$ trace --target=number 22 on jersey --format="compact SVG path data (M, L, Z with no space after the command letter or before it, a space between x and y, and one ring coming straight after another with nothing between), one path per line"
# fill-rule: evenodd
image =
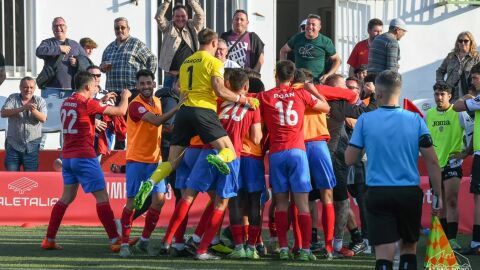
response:
M66 109L62 109L61 112L61 120L63 128L63 133L66 134L77 134L78 130L73 128L73 127L77 120L77 113L75 110L71 109L67 111Z

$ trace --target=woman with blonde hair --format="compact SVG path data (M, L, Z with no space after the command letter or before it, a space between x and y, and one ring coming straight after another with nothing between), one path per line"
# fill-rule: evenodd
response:
M440 83L446 83L452 90L452 101L454 101L468 93L468 91L470 84L470 71L473 66L480 62L480 55L477 49L477 45L471 32L465 31L459 34L455 42L454 48L443 61L441 65L436 72L436 81Z

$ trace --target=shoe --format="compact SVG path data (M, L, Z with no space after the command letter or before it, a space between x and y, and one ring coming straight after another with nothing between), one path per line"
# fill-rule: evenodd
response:
M134 206L135 210L140 210L145 202L145 201L152 190L153 188L153 184L152 180L144 180L146 181L142 181L140 186L139 190L134 199Z
M450 239L449 241L450 247L451 245L452 250L457 251L463 250L462 249L461 245L459 245L457 241L455 240L457 239Z
M281 250L280 248L279 255L279 259L282 260L289 260L291 259L291 255L288 249L289 248L282 248Z
M116 241L114 242L116 243L110 244L110 250L114 253L118 253L120 251L121 245L121 240L119 236Z
M196 251L198 248L199 243L196 243L193 239L193 237L189 237L185 244L187 251L191 253L191 254L195 256L196 255Z
M231 174L230 173L230 169L227 164L227 163L220 159L217 155L211 154L209 154L206 158L208 163L217 168L219 172L225 175Z
M298 252L297 260L304 261L316 261L316 257L309 249L309 251L302 249L301 248Z
M131 250L130 249L129 245L121 245L120 251L119 252L119 256L123 258L131 257L133 255Z
M269 250L270 250L272 254L279 254L280 250L279 243L277 239L273 239L271 237L269 242L268 249Z
M221 253L224 254L231 254L233 251L233 249L232 249L226 245L223 241L220 240L220 242L214 245L212 245L208 248L211 250L215 252Z
M461 252L462 255L480 255L480 246L475 246L477 247L470 247L466 249Z
M45 237L42 242L41 244L41 248L45 250L61 250L64 248L58 244L54 241L48 241L48 238Z
M128 243L130 245L128 246L132 246L136 245L137 241L138 243L140 239L140 237L136 237L129 239Z
M311 251L314 252L318 253L319 252L323 250L324 249L324 245L322 243L318 242L314 243L313 242L310 248Z
M170 247L169 252L170 256L173 257L190 257L191 255L191 254L186 248L182 249L181 250L173 247Z
M202 254L196 254L195 257L196 260L218 260L221 258L219 257L214 255L208 252L206 252Z
M329 261L334 259L334 257L333 253L329 252L325 252L324 256L326 260L327 260Z
M231 253L227 255L228 258L235 259L243 259L247 257L245 250L243 246L239 247L236 247Z
M231 242L229 243L231 243L235 242L233 240L233 236L231 232L230 227L226 227L226 228L222 230L222 236L223 236Z
M140 240L136 242L137 243L133 245L134 251L140 253L148 253L148 251L149 241L144 241Z
M354 252L354 255L357 255L362 253L366 251L367 247L368 247L365 241L361 241L363 242L354 243L350 243L349 249Z
M266 256L268 254L266 246L262 243L263 244L257 244L256 247L257 252L259 256Z
M346 247L342 247L341 250L338 251L334 251L334 256L345 257L353 257L355 255L354 252Z
M256 248L247 247L245 251L246 255L246 258L251 259L260 259L260 257L258 253Z

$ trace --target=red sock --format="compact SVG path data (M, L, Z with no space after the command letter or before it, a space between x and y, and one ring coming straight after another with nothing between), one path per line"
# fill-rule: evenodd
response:
M145 239L149 239L152 233L156 227L159 217L160 213L161 212L157 210L150 207L148 211L145 219L145 223L144 228L142 233L142 237Z
M54 206L52 210L46 236L48 238L55 239L60 225L68 205L67 205L60 201L58 201Z
M329 203L330 204L323 204L322 215L321 220L322 218L322 226L324 235L325 243L325 248L327 252L333 252L333 243L334 231L335 217L335 213L333 204Z
M294 203L291 203L290 208L291 206L291 210L290 212L291 216L292 228L294 236L294 249L299 249L302 242L302 237L300 227L298 221L298 209Z
M244 239L247 240L248 240L249 236L248 238L249 235L248 233L249 227L249 225L247 224L245 225L243 225L243 231Z
M249 236L247 244L251 246L255 246L257 242L258 237L261 231L261 227L259 226L250 225L249 228L248 234Z
M182 199L176 206L173 214L171 218L165 235L162 242L167 244L171 244L174 235L178 228L181 224L187 215L190 207L191 203L186 200Z
M175 243L185 243L184 236L185 232L187 228L188 220L188 214L184 219L182 223L177 230L174 236L175 236Z
M270 237L277 237L277 230L275 222L270 222L268 223L269 229Z
M277 211L279 210L275 211L275 219L277 226L279 245L282 248L288 248L287 236L288 228L288 221L287 212L285 211Z
M311 244L312 228L312 221L310 213L299 213L298 218L298 223L300 228L302 241L301 246L302 249L309 249Z
M127 244L128 243L131 230L133 217L134 213L133 210L127 209L125 206L122 213L121 221L122 229L122 242L123 244Z
M244 226L242 225L232 225L231 224L230 229L232 233L233 241L235 245L240 245L244 244L245 240L244 235Z
M217 234L218 230L222 223L224 211L216 209L214 209L210 219L207 225L207 227L197 250L197 254L202 254L206 252L211 242L216 234Z
M260 230L258 235L256 244L261 244L263 243L262 232L261 227L260 225Z
M214 209L214 206L212 202L210 201L209 203L202 214L202 215L194 233L201 238L205 232L206 226L209 220Z
M119 237L115 223L114 218L115 218L112 210L110 206L109 202L103 202L101 203L97 203L96 207L97 213L98 216L110 240L111 239L117 238Z

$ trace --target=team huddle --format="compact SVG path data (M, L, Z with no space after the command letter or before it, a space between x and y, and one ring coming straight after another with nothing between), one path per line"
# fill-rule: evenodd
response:
M162 112L160 100L153 95L156 87L154 74L148 70L141 70L136 74L138 95L128 104L129 90L122 91L118 106L104 106L103 102L116 98L116 93L107 94L102 100L95 100L95 80L88 72L81 72L74 78L77 92L64 102L61 109L65 143L62 151L64 186L63 196L53 208L46 236L41 245L42 249L63 249L55 240L63 216L69 204L74 200L79 184L96 198L98 215L108 235L111 250L123 257L129 257L138 252L151 252L150 238L156 226L164 202L168 184L181 191L160 248L159 254L183 255L190 254L201 260L220 259L215 253L225 253L227 257L257 259L264 253L264 247L261 235L265 202L269 199L265 177L267 173L273 196L269 213L271 238L277 245L273 251L283 260L296 259L304 261L317 260L312 251L317 242L316 229L317 218L312 219L311 202L320 199L322 206L321 220L324 236L323 255L327 260L339 255L349 257L364 251L368 245L356 226L347 225L349 210L346 176L337 179L334 167L352 165L358 162L364 148L372 159L384 155L382 169L374 173L387 174L396 180L405 178L407 188L394 191L372 181L371 201L390 192L389 197L411 196L412 207L398 212L408 230L397 235L387 231L392 221L388 213L369 213L369 230L377 233L368 237L372 245L381 245L403 239L413 243L417 241L421 212L421 196L418 191L416 160L420 150L426 161L435 194L441 197L440 178L437 174L438 166L427 126L418 115L398 113L395 106L383 106L378 111L367 115L383 123L392 117L415 123L405 141L412 140L407 151L396 145L384 153L369 152L368 136L377 136L373 127L366 130L367 116L358 121L347 151L339 156L336 150L343 134L336 129L338 122L343 126L348 117L357 118L362 114L377 109L375 96L385 99L398 97L401 79L397 73L387 71L376 76L383 93L375 95L375 89L366 77L364 91L369 98L368 105L356 106L360 95L354 91L355 87L335 86L335 76L328 78L326 85L313 85L308 70L296 69L293 62L286 60L277 62L275 73L276 87L266 91L256 73L240 69L224 69L223 63L214 56L217 49L218 35L209 28L198 33L200 49L185 60L180 68L179 80L180 100L172 111ZM117 231L113 212L109 204L103 175L93 147L95 114L123 115L127 113L127 139L126 167L127 201L121 216L121 236ZM185 240L189 210L199 192L207 192L210 199L192 236ZM161 125L175 116L168 156L160 156ZM405 167L413 166L409 173L387 171L389 153L394 156L400 153L405 157ZM130 238L133 219L141 209L146 209L145 225L140 238ZM219 236L227 207L229 216L228 233L233 246L225 246ZM343 246L341 239L334 239L334 228L343 232L347 227L352 235L352 243L348 248ZM465 114L452 114L450 119L470 133L471 126ZM426 120L429 127L445 117L430 113ZM287 236L291 224L296 242L291 250ZM440 154L442 167L446 164L448 157ZM346 207L341 216L337 212L337 207ZM269 170L265 169L264 158L267 154ZM175 181L167 183L171 174L175 174ZM415 259L404 257L404 263L410 263ZM384 140L402 135L390 134ZM362 234L366 226L362 218ZM459 173L452 169L449 174ZM456 147L461 150L461 141Z

